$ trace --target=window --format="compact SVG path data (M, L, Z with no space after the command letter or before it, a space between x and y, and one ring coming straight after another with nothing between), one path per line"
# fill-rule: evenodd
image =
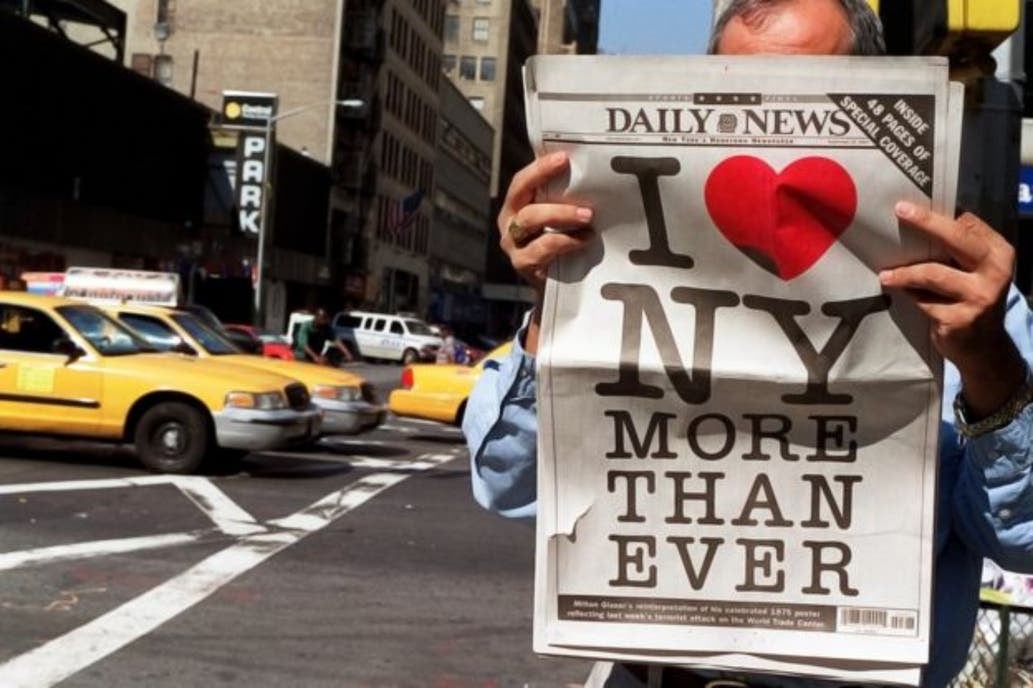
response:
M401 323L397 321L392 321L390 327L390 333L395 334L401 335L405 334Z
M381 332L385 331L386 325L386 320L381 318L376 320L375 321L372 327L373 330L377 332Z
M195 316L188 313L175 313L171 317L192 338L211 355L227 355L241 353L241 350L220 334L211 329Z
M472 38L474 41L485 42L489 41L490 20L488 18L480 17L473 18L472 31Z
M154 56L146 53L133 53L131 59L131 70L149 78L153 77Z
M460 17L456 15L446 15L444 27L444 41L456 41L459 39L460 25Z
M460 58L459 75L460 79L472 80L476 80L477 61L477 57L464 55Z
M62 329L46 314L35 310L14 306L0 306L0 349L37 353L54 353L54 342L66 336Z
M485 99L482 97L472 97L468 99L470 103L477 111L483 111L485 102Z
M362 320L359 316L346 314L339 317L338 321L335 325L335 327L343 327L355 329L361 328Z
M149 344L162 351L169 351L176 347L184 344L183 340L170 326L158 319L153 317L127 313L118 313L118 319L137 333L145 338Z
M94 307L85 305L60 306L55 309L73 328L104 356L112 356L134 354L154 349L142 339L123 325Z
M492 57L481 57L480 74L480 79L483 81L494 81L496 77L496 58Z
M167 54L159 54L154 57L154 78L161 83L167 85L171 84L173 77L173 63L172 56Z

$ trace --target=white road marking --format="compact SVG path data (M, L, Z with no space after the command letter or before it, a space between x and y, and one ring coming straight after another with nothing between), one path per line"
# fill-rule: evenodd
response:
M4 495L43 492L80 491L162 485L174 485L190 499L222 531L231 535L244 535L263 531L252 516L230 499L206 478L198 476L164 475L98 480L64 481L7 485L0 486L0 495Z
M441 427L445 425L439 421L425 419L395 416L393 414L390 419L407 423L433 426L437 427ZM381 429L386 426L380 425Z
M306 461L342 464L364 469L405 471L422 470L426 468L425 462L420 460L394 459L356 455L342 456L338 454L314 452L309 452L303 455L278 452L264 452L265 455L282 456L302 461ZM449 460L456 458L464 449L451 449L447 454L435 454L427 456L447 456Z
M79 559L190 544L225 538L224 534L215 529L197 531L94 541L19 551L0 554L0 572L19 568Z
M160 484L175 484L180 476L164 475L156 475L126 478L32 483L8 485L0 485L0 495L4 495L37 492L74 491L119 488Z
M197 476L177 476L175 482L182 492L200 509L205 513L220 530L229 535L246 535L264 532L265 528L257 524L253 516L238 505L208 479Z
M390 487L403 481L414 473L401 471L372 474L326 496L295 514L268 522L272 526L286 530L241 536L236 543L210 556L181 574L88 623L0 665L0 686L7 688L36 688L53 686L147 634L206 598L228 583L304 537L325 527ZM456 458L454 453L425 454L408 463L410 470L426 470ZM102 481L81 481L95 484Z
M429 430L435 430L445 436L449 436L462 437L462 431L454 426L444 423L439 423L432 421L426 421L433 427L412 427L401 425L389 424L380 426L380 429L408 434L425 433Z

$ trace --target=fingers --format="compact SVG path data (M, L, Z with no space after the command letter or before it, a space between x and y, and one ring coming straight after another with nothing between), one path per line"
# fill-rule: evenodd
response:
M515 270L536 288L541 290L550 265L557 257L584 247L591 239L590 225L594 215L594 209L569 203L533 203L536 192L569 167L569 156L564 152L558 152L537 159L514 176L497 219L500 236L500 246L508 256ZM546 232L545 228L555 228L558 232Z
M966 213L955 219L942 215L931 210L908 202L900 202L894 207L897 217L940 242L963 269L973 270L984 264L1001 243L1008 243L983 221L970 213Z
M566 153L561 151L537 159L515 174L510 184L500 215L500 221L503 214L514 214L520 209L533 201L537 189L545 185L553 177L567 168L569 159Z
M544 283L549 266L557 257L582 249L591 241L593 236L589 229L565 233L546 233L539 236L524 247L509 251L510 258L515 270L536 288L541 288Z
M901 289L916 292L919 296L919 300L957 301L964 300L974 287L972 276L968 273L939 263L923 263L914 265L885 270L879 273L880 284L887 288ZM924 294L932 294L939 299L920 298Z
M595 214L591 208L565 204L543 203L525 206L511 218L510 223L515 222L519 228L519 236L515 236L510 224L504 230L501 238L503 249L509 252L512 247L519 248L526 245L538 237L546 227L574 230L587 228Z

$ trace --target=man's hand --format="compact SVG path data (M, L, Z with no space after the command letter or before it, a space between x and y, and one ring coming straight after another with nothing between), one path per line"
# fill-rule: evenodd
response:
M1004 327L1005 306L1015 266L1015 251L1006 240L976 216L966 213L955 220L910 203L900 202L895 210L899 218L942 244L952 260L952 264L929 262L882 271L879 278L884 287L906 290L914 296L917 306L932 320L932 341L940 353L958 368L962 379L964 400L974 416L981 418L994 413L1007 401L1024 380L1025 363Z
M549 266L559 256L583 248L591 239L590 226L593 216L592 208L566 203L533 203L536 191L568 168L569 160L566 153L559 152L537 159L514 176L497 219L500 236L500 244L514 268L538 293L538 303L541 303ZM528 328L524 346L529 353L536 354L540 314L540 305ZM545 232L545 227L567 231Z
M593 209L566 203L533 203L536 191L567 169L569 160L566 153L558 152L538 159L514 175L497 221L500 234L500 245L509 258L515 270L539 292L543 291L549 265L559 256L583 248L591 238L588 228L593 216ZM567 230L562 232L544 232L546 227Z

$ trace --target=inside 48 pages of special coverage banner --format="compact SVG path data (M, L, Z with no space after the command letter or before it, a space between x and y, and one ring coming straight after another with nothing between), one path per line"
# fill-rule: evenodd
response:
M877 277L883 268L936 259L939 250L920 233L897 222L892 208L901 199L941 211L954 207L962 93L948 83L946 62L938 58L660 57L564 57L534 57L525 70L528 128L537 153L569 152L570 173L541 192L539 201L564 199L595 208L594 238L587 249L557 261L547 285L539 366L539 485L534 646L537 652L916 684L929 652L933 535L942 362L930 343L928 322L906 295L883 291Z

